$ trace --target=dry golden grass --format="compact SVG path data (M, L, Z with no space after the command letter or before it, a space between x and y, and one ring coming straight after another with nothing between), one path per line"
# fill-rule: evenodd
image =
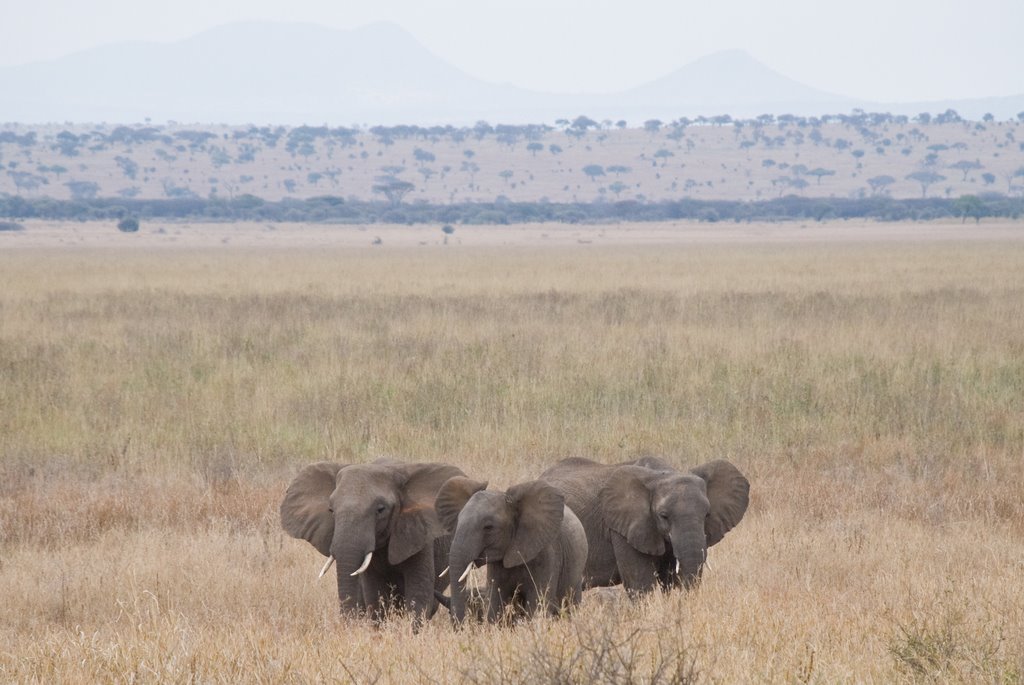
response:
M9 250L0 254L0 678L16 682L196 681L360 682L1021 681L1024 670L1024 244L930 243L393 250ZM404 618L379 629L337 617L334 584L314 579L321 557L279 529L276 506L293 471L313 459L364 460L384 454L451 462L499 487L534 475L561 456L586 455L611 462L646 452L667 453L684 466L723 456L740 466L752 482L752 505L741 525L711 552L711 568L698 592L659 595L632 606L614 592L590 591L577 615L563 621L535 620L510 631L479 626L454 634L442 614L414 638Z

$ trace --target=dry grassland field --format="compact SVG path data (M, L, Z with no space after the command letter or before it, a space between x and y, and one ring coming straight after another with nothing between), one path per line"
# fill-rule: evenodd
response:
M81 223L79 236L37 223L0 242L0 682L416 682L457 683L1022 682L1024 669L1024 237L1018 223L980 225L908 225L851 231L848 224L706 235L702 226L609 226L607 242L571 235L576 227L490 228L490 243L461 226L446 247L394 226L378 246L355 227L330 233L266 244L261 226L192 229L127 236ZM617 590L589 590L576 614L561 620L534 618L512 629L473 625L454 633L443 609L417 636L402 616L380 627L339 617L335 583L315 578L324 557L281 531L277 505L298 468L319 459L358 463L385 455L450 462L497 488L534 477L560 457L583 456L611 462L657 453L684 467L726 457L751 481L751 504L743 521L713 548L702 586L629 603Z

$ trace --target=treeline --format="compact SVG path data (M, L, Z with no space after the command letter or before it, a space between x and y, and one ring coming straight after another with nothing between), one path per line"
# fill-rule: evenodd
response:
M336 195L268 202L248 194L233 199L217 198L128 199L108 198L69 200L0 196L0 217L14 219L93 220L118 220L124 218L182 220L359 223L420 223L507 224L532 222L599 223L611 221L649 221L694 220L708 222L790 221L795 220L868 219L883 221L924 220L947 218L980 219L990 217L1020 219L1024 214L1024 198L993 193L949 198L897 199L883 196L859 198L807 198L794 195L763 201L740 201L684 199L660 202L616 201L588 203L512 202L436 204L420 203L397 205L390 203L346 200Z

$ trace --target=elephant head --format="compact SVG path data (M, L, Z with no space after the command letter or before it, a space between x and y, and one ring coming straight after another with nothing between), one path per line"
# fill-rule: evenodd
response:
M530 562L558 536L564 513L564 497L557 489L540 481L532 481L516 485L503 492L486 490L487 483L456 476L444 483L437 495L435 506L439 519L448 531L454 534L451 547L449 568L452 592L451 610L454 621L460 622L465 619L466 609L465 580L472 565L499 563L505 568L513 568Z
M344 611L356 609L358 593L358 575L366 571L375 558L378 564L397 565L431 544L435 538L444 533L432 507L439 485L461 471L449 465L428 463L412 464L389 462L345 466L340 464L321 462L304 467L290 484L280 508L282 526L291 536L306 540L329 559L321 576L333 559L337 564L339 600Z
M685 586L691 586L698 580L707 555L707 548L715 544L742 519L748 505L749 483L736 467L724 460L716 460L695 468L686 473L661 468L655 469L634 465L621 466L614 471L603 487L598 497L607 527L623 536L634 549L646 555L663 556L670 550L675 560L674 573Z

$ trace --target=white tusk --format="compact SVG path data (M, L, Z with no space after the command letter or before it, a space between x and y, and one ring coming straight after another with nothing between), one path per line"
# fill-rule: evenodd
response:
M362 563L359 568L349 575L353 577L358 575L364 572L369 565L371 560L372 555L372 551L367 553Z
M330 556L325 564L319 572L318 579L323 577L334 562L334 557Z
M678 559L677 559L676 563L675 570L676 575L678 575L680 570L680 563Z
M438 576L438 578L443 578L447 575L449 571L449 567L446 567Z
M473 567L472 563L467 565L465 570L459 578L457 582L462 583L466 579Z

